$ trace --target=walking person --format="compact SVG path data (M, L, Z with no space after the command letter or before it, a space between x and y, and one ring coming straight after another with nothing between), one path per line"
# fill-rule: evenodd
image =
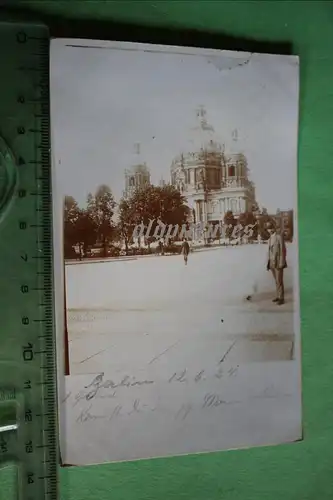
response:
M280 226L274 226L273 224L269 224L268 229L270 236L268 242L268 254L267 269L272 272L276 288L276 297L272 300L279 305L284 304L284 270L287 266L286 257L286 247L283 234Z
M164 240L162 237L159 241L159 254L163 256L164 254Z
M181 249L181 253L183 254L183 258L184 258L185 265L187 265L189 252L190 252L190 247L188 242L186 238L184 238L183 241Z

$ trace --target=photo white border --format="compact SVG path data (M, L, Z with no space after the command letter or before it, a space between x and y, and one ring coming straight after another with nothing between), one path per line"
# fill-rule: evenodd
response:
M298 170L299 116L300 82L299 57L295 55L256 53L215 49L211 49L181 46L98 40L80 39L63 39L51 39L50 51L51 127L52 149L53 220L54 279L55 295L55 310L58 374L58 392L60 436L60 449L65 450L66 437L64 432L66 416L65 411L60 411L61 403L65 396L65 334L64 330L65 320L65 302L64 291L65 287L63 235L63 200L59 199L58 191L60 192L57 179L57 168L58 160L55 155L56 150L54 133L52 127L52 77L52 53L60 48L75 47L98 49L154 52L192 56L218 57L220 56L243 60L255 54L259 56L267 56L288 61L293 65L298 66L298 105L297 129L295 134L294 155L294 166L295 201L293 209L294 217L293 223L294 227L293 243L295 247L295 253L293 271L294 327L294 362L298 363L300 393L302 398L301 334L300 285L299 254L300 252L299 245L298 200ZM303 413L301 407L301 418Z

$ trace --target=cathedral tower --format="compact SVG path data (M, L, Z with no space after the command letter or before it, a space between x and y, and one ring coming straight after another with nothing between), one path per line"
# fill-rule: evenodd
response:
M127 198L131 196L136 190L144 187L150 184L150 172L145 162L142 161L141 157L140 148L140 144L136 143L135 146L135 150L134 152L135 156L132 167L125 170L125 184L124 197Z

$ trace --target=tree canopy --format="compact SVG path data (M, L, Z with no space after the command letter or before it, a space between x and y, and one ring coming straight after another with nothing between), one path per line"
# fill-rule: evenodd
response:
M162 186L147 185L146 187L136 190L129 199L122 199L119 205L119 211L121 232L126 235L129 231L133 234L133 229L140 224L144 224L145 228L150 227L150 235L153 236L155 230L158 225L158 220L164 224L173 226L185 224L188 218L190 211L186 203L186 199L175 187L170 185Z
M76 245L80 245L80 255L82 250L85 255L89 246L93 246L98 242L102 245L104 256L107 256L107 247L115 233L116 227L113 218L116 204L113 197L111 189L105 185L100 185L93 196L90 192L87 198L87 203L86 208L80 208L75 200L72 196L65 196L64 205L64 236L65 256L70 256L73 252L72 247Z
M85 254L89 245L93 245L96 240L96 226L91 216L86 210L79 207L75 199L71 196L65 196L64 205L64 245L65 257L70 257L73 253L73 247L77 245L80 247L80 256L82 251Z
M237 225L237 221L232 211L230 210L229 210L225 213L224 217L225 233L225 237L229 239L231 238L235 227Z
M249 212L245 212L240 214L238 218L238 224L242 226L241 233L242 236L247 236L252 239L256 239L257 238L258 232L257 221L255 215L251 211Z
M64 226L64 240L67 245L72 246L78 243L77 239L76 230L76 223L79 216L79 208L77 203L72 196L65 196L63 210L64 212L63 216Z
M116 204L110 187L104 185L100 185L93 196L90 192L87 199L87 207L86 212L88 215L88 219L91 218L96 228L96 233L98 241L102 244L104 256L106 256L108 243L110 243L117 227L113 221L114 211Z

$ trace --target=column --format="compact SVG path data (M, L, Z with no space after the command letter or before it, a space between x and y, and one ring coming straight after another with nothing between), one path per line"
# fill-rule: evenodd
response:
M196 223L198 223L200 214L199 208L198 201L195 201L195 209Z
M226 211L229 211L230 209L230 200L231 199L227 198L225 200L225 205Z
M203 224L205 225L207 221L207 208L205 200L203 200L202 203L202 208L203 220Z
M195 221L198 222L199 218L199 210L198 203L196 200L193 205L194 210L195 214Z

